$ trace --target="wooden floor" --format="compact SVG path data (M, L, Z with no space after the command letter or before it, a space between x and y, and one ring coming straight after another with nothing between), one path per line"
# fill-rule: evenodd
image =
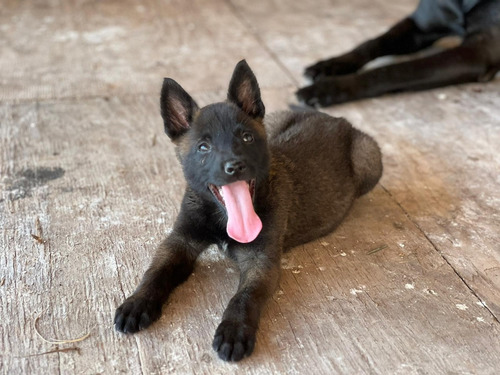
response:
M342 52L387 28L414 8L416 0L389 2L381 0L256 0L36 1L3 0L0 9L0 372L4 374L316 374L499 374L500 364L500 80L367 100L328 109L329 114L345 117L378 140L383 150L385 171L380 184L358 202L341 227L331 235L298 248L284 257L280 287L264 312L254 355L238 364L220 362L211 348L212 337L239 277L234 266L212 248L199 261L194 275L172 295L159 322L146 331L131 337L116 333L111 325L115 309L134 289L160 240L169 231L178 212L184 182L171 145L163 133L157 97L164 76L175 78L203 105L223 98L234 64L245 57L259 79L268 111L287 108L297 87L304 84L302 68L317 59ZM52 341L81 338L78 342L48 343Z

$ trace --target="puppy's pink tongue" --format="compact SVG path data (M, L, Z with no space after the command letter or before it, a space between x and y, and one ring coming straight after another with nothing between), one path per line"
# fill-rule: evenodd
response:
M227 230L228 236L241 243L247 243L253 241L258 235L262 228L262 222L255 212L253 207L252 198L250 195L249 186L245 181L238 181L227 185L221 186L223 197L225 203L228 216Z

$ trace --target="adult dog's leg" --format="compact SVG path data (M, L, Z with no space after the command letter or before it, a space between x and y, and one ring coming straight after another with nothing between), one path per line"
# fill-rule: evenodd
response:
M306 68L304 74L315 81L323 79L329 76L341 75L355 72L368 62L380 56L408 54L424 48L430 45L443 35L422 32L411 18L408 17L396 24L385 33L376 38L366 41L351 51L342 55L325 60L319 62Z
M461 46L433 55L397 64L390 65L356 74L320 79L312 85L301 89L296 93L299 100L309 105L315 105L326 106L359 99L378 96L386 93L410 90L420 90L453 84L478 81L485 81L491 79L500 68L500 38L492 33L488 35L485 33L465 41Z

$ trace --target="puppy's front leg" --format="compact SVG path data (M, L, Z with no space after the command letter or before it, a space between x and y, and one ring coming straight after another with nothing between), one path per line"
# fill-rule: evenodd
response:
M266 302L276 289L278 282L280 266L279 250L270 254L269 249L256 248L250 245L239 245L235 248L230 250L240 269L240 280L238 290L230 302L224 313L222 321L216 331L212 346L221 359L228 361L238 361L251 354L253 350L261 312Z
M116 330L126 333L134 333L147 327L161 316L161 307L175 287L185 281L192 272L196 258L205 248L208 244L203 241L187 238L176 230L160 244L153 259L140 284L134 293L128 298L123 303L116 311L114 322Z

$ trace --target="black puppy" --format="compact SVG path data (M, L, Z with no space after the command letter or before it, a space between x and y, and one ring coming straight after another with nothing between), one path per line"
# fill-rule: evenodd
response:
M240 281L237 293L231 300L215 333L213 348L223 360L238 361L252 352L261 311L266 301L273 293L278 283L282 251L327 234L339 225L356 198L372 189L378 181L382 172L380 149L373 139L352 127L346 120L311 111L303 113L283 112L265 120L271 134L267 137L263 120L265 110L256 78L244 60L237 64L230 82L227 101L210 105L200 109L190 96L172 79L164 79L161 97L161 111L166 132L175 144L178 158L182 165L187 185L180 212L172 232L159 246L152 262L136 291L117 309L114 322L117 330L127 333L133 333L147 327L160 317L162 306L174 288L188 278L200 253L210 244L217 243L237 264L240 271Z
M305 75L313 80L313 84L297 91L297 98L306 104L324 106L406 90L420 90L459 83L491 80L500 69L500 0L421 0L415 12L394 26L384 34L360 45L350 52L312 65L305 70ZM409 54L424 49L443 37L451 35L461 36L463 40L460 46L433 55L369 70L358 72L366 63L380 56Z

